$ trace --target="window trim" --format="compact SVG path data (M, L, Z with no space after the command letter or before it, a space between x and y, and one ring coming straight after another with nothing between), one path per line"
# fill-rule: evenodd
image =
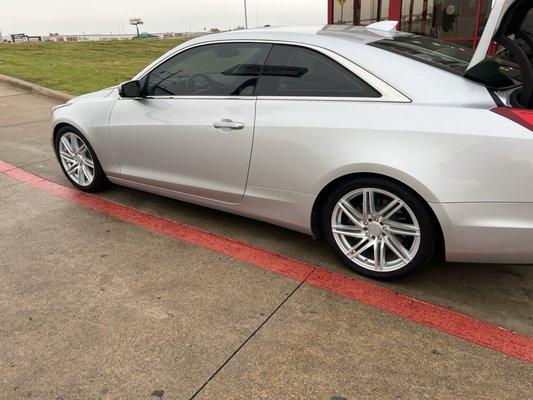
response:
M247 44L255 43L275 45L286 45L304 48L316 51L347 69L381 94L381 97L331 97L309 96L197 96L185 95L171 96L146 96L145 99L185 99L248 100L252 99L263 100L321 101L333 101L407 103L412 102L409 98L387 83L365 69L337 53L322 47L310 44L279 40L241 39L231 39L229 40L215 40L193 44L174 52L165 58L141 75L136 77L137 80L141 80L162 64L174 57L188 50L198 47L216 44L236 43Z

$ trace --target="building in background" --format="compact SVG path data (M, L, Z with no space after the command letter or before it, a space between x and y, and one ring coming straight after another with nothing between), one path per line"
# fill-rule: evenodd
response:
M11 41L15 43L36 42L41 42L43 37L39 36L29 36L23 33L18 33L20 34L11 34Z
M399 20L399 30L438 38L472 48L476 47L490 12L492 0L328 0L328 24L343 24L364 25L383 20Z
M49 35L41 36L29 36L23 33L19 34L13 34L9 36L9 40L5 40L5 42L10 43L46 42L75 42L98 41L128 40L138 38L136 34L116 34L112 33L106 34L91 34L69 35L54 33L49 33ZM161 33L140 33L139 39L166 39L186 37L194 37L204 35L204 32L165 32Z

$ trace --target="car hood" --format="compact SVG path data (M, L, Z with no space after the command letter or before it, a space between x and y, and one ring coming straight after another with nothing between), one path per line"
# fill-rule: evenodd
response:
M76 97L68 101L67 104L71 104L80 102L87 101L97 100L105 98L111 94L111 93L117 89L116 85L115 87L110 87L99 91L86 94Z

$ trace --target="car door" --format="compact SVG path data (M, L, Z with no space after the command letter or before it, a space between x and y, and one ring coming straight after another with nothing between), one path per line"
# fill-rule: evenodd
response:
M140 80L144 88L142 99L122 98L114 106L109 125L110 136L121 168L121 178L172 190L182 193L230 203L237 203L243 198L246 183L253 137L256 99L254 93L260 70L270 48L269 44L253 43L217 43L202 45L187 49L158 65Z
M346 153L357 154L361 146L359 140L367 140L367 133L376 130L376 122L386 115L387 103L410 101L362 69L348 70L356 66L327 49L314 49L275 43L264 65L257 92L258 96L254 145L248 183L248 187L268 188L301 193L310 193L325 171L335 170ZM339 146L335 138L350 133L350 147ZM346 116L359 121L357 125L345 126Z

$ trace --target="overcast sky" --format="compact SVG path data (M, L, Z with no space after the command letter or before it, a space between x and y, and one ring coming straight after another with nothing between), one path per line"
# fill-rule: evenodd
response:
M135 33L134 27L128 25L128 18L141 17L145 23L142 31L152 32L187 31L190 18L192 30L197 31L214 27L225 29L244 24L243 0L8 0L2 0L0 7L0 30L3 35L14 33L23 33L35 35L43 35L53 31L62 34L100 33L119 33L123 21L125 33ZM327 0L247 0L249 27L257 26L256 9L259 13L259 25L310 25L326 23Z

